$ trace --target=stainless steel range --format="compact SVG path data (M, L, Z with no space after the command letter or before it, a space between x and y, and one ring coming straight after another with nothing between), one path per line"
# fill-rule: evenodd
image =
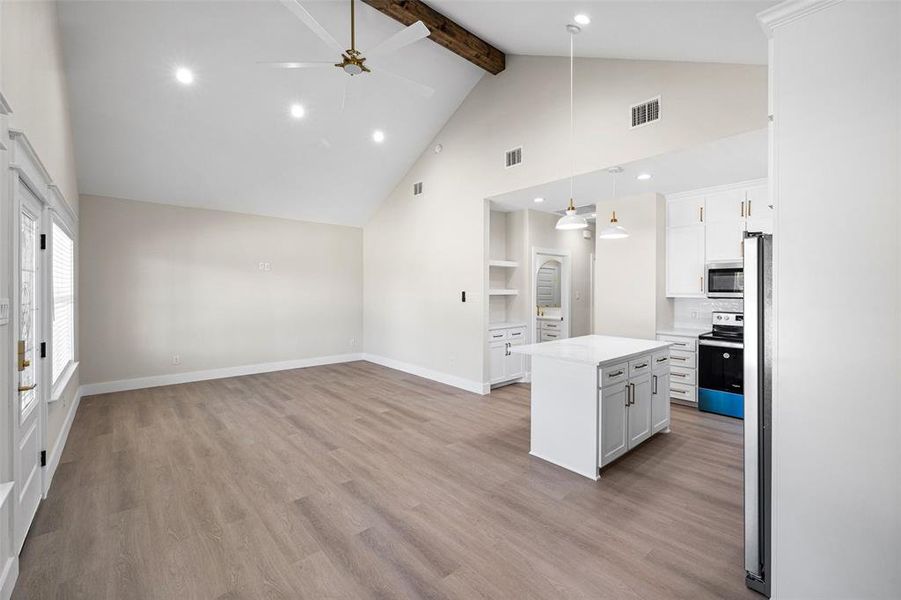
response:
M712 316L712 332L699 336L699 362L698 371L699 381L698 406L700 410L740 418L744 415L743 385L744 367L743 361L744 357L744 313L714 312Z

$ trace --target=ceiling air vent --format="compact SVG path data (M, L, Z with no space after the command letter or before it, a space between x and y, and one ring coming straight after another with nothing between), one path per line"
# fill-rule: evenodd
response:
M413 186L413 195L416 196L421 195L423 191L423 183L421 182L416 182Z
M660 116L660 96L655 98L631 107L631 127L634 128L659 120Z
M514 166L518 165L522 163L522 148L521 146L506 152L505 164L506 168L510 168Z

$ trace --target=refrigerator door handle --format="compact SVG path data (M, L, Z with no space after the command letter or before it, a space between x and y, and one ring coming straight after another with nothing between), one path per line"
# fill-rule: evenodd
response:
M759 372L760 294L757 274L760 267L759 238L749 237L744 240L744 270L745 274L744 317L745 336L744 343L744 523L745 568L749 575L758 577L762 575L761 571L760 524L760 465L759 461L760 425L759 397L760 389Z

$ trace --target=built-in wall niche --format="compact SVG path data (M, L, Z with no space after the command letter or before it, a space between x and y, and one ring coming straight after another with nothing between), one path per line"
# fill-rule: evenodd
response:
M489 323L509 323L516 319L519 297L523 292L521 283L523 259L521 246L523 221L521 216L501 211L491 210L489 214L489 257L487 263L488 275Z

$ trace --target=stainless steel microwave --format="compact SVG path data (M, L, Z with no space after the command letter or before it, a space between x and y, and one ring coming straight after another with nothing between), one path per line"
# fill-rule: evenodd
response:
M707 298L742 298L744 289L743 261L731 261L729 262L713 262L707 263L706 270Z

